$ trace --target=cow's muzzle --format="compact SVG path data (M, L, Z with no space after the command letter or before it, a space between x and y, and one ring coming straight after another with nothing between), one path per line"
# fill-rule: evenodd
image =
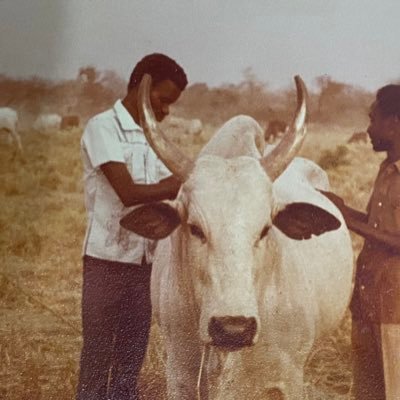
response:
M257 328L257 322L254 317L232 316L225 316L221 317L211 317L208 327L208 332L212 340L211 345L222 348L227 351L231 351L238 350L244 347L253 345L253 340L256 334Z

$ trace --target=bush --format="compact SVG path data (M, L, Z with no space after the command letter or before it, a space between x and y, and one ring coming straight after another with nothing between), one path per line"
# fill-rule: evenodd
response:
M349 151L346 146L342 145L338 145L334 150L327 150L323 151L318 161L319 166L324 170L335 169L343 165L347 165L350 163L349 156Z

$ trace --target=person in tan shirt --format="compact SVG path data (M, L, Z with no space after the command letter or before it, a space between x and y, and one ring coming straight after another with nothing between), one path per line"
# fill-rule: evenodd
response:
M353 375L352 394L356 400L393 400L400 399L400 85L388 85L379 89L369 114L370 123L367 131L375 152L387 152L387 157L381 164L367 208L367 213L359 212L345 205L341 198L331 192L323 192L340 209L349 228L366 239L357 260L357 269L353 297L351 303L352 323Z

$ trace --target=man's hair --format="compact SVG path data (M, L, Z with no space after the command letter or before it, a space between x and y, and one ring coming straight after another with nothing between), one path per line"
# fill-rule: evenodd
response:
M160 53L153 53L142 58L135 66L131 74L128 86L128 91L135 87L137 87L140 83L144 74L149 74L152 78L152 83L155 84L165 80L171 80L182 92L188 83L186 75L182 67L176 63L176 61L165 55Z
M391 116L396 116L400 118L400 84L389 84L379 89L377 93L376 98L377 104L381 113L386 117Z

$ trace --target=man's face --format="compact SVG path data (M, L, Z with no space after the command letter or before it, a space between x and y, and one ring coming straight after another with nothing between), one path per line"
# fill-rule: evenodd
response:
M161 122L169 113L169 106L175 102L179 97L182 91L170 80L165 80L158 83L152 87L150 95L151 103L155 115L156 121Z
M371 109L369 115L370 123L367 131L371 141L374 150L378 152L383 151L387 151L391 149L393 145L394 135L397 134L395 125L399 123L397 118L393 116L387 116L383 115L378 106L376 102L372 104Z

